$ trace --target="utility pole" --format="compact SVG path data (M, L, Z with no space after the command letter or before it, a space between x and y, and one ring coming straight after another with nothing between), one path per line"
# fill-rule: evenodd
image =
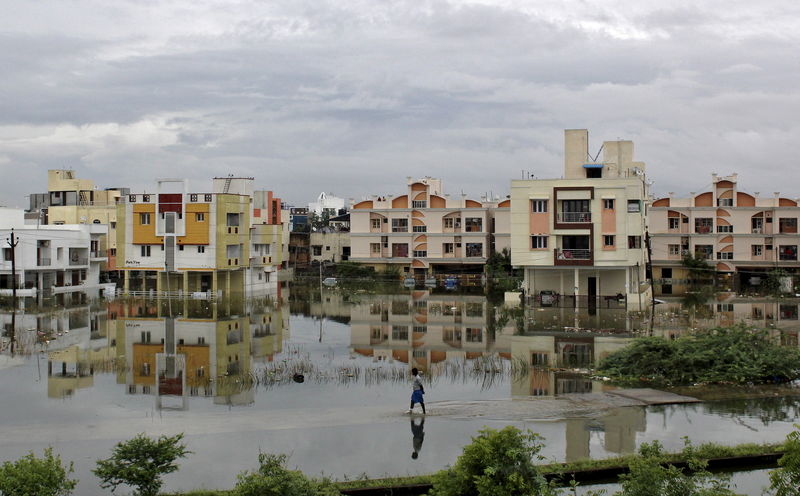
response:
M12 227L9 239L7 237L7 243L11 250L12 278L12 314L10 344L10 350L13 357L15 349L16 309L17 309L16 280L15 248L19 244L19 239L15 237L14 229Z

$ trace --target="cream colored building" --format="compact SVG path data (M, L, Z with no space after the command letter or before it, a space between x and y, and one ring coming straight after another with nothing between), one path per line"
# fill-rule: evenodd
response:
M398 267L403 272L418 275L447 273L452 271L481 272L493 248L492 243L498 236L494 229L508 225L504 219L496 221L494 217L507 215L511 200L497 201L485 198L480 201L469 199L464 195L451 196L443 193L441 179L427 177L416 180L408 177L406 192L396 196L374 196L353 204L351 210L351 259L380 269L390 266ZM504 242L503 232L498 237Z
M589 155L588 130L565 130L565 161L563 179L512 180L511 197L511 243L512 265L524 270L524 288L528 296L539 297L541 290L558 294L555 298L548 297L542 302L556 305L605 306L610 301L624 298L629 309L645 309L652 295L646 277L646 249L645 245L647 185L644 174L644 163L633 160L633 141L609 141L602 144L603 158L599 162Z
M684 254L691 253L706 259L710 268L717 271L724 286L735 291L757 290L769 271L779 266L794 274L798 267L798 248L800 244L798 233L798 219L800 211L797 200L783 197L777 192L771 198L740 191L736 174L721 177L713 173L711 190L697 194L693 193L687 198L676 198L671 195L654 201L649 211L649 228L652 239L653 276L656 282L655 290L659 294L681 294L687 290L688 273L681 263Z
M113 188L101 190L97 188L92 180L77 178L73 170L59 169L48 171L48 193L31 195L31 213L39 223L52 225L75 224L100 224L108 226L108 235L101 236L99 249L107 258L102 267L103 271L116 271L116 204L122 194L127 193L127 189Z

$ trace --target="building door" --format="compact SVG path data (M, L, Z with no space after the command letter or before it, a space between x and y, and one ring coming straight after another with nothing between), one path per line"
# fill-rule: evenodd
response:
M212 282L212 275L210 274L202 274L200 280L200 291L203 292L207 292L211 290Z
M588 307L590 315L594 315L596 311L597 305L597 281L596 277L588 277Z

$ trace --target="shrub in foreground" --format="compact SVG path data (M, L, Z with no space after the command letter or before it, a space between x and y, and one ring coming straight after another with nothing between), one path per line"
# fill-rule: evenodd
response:
M764 330L751 329L741 325L730 328L719 328L680 337L673 341L658 337L639 338L623 349L608 356L600 364L598 371L615 379L651 381L675 385L699 383L731 383L742 384L792 380L800 377L800 349L777 345Z
M788 435L784 445L785 453L778 462L779 468L770 472L770 487L776 496L800 496L800 430L795 430ZM800 425L795 425L796 428L800 428Z
M142 433L129 440L118 443L114 448L110 458L97 461L97 467L92 471L101 481L101 488L111 488L113 493L119 485L127 485L137 488L136 496L156 496L163 483L161 476L177 471L179 467L175 461L191 453L182 442L183 433L172 436L161 436L153 440Z
M319 480L310 479L298 470L290 470L286 468L286 455L280 455L261 453L259 457L259 467L256 471L239 473L234 491L234 495L239 496L337 496L341 494L329 480Z
M54 456L50 447L44 451L42 458L38 458L31 452L27 455L14 462L8 461L3 463L0 467L0 493L4 496L65 496L71 493L78 481L69 479L69 475L74 472L72 461L68 466L63 465L60 456Z
M433 487L428 494L432 496L490 496L535 495L548 496L557 494L533 462L543 460L539 454L543 446L541 436L530 431L522 431L512 425L499 430L485 428L466 446L453 467L443 470L434 476Z

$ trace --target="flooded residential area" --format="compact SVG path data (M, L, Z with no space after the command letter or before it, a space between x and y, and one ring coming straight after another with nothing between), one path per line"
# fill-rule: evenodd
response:
M5 337L0 382L4 414L0 423L4 456L11 458L51 446L77 464L78 494L102 494L89 470L114 444L144 431L151 435L183 433L192 453L178 473L167 477L166 491L231 488L240 469L254 465L259 452L288 453L291 464L310 474L325 474L338 479L427 474L453 463L464 445L484 426L529 428L545 437L547 460L566 461L633 453L641 443L657 440L670 450L680 450L684 435L696 442L781 442L796 420L800 399L790 386L775 386L769 394L734 394L707 401L674 402L638 398L586 372L600 360L641 334L675 338L683 332L744 322L769 329L784 346L797 346L798 301L734 298L688 306L678 298L656 305L652 316L619 308L522 307L482 295L397 286L389 295L374 291L368 283L330 288L313 281L286 282L269 298L209 301L180 299L99 298L76 292L47 301L23 300L16 314L18 334L13 355ZM411 367L425 371L428 414L423 417L405 415ZM1 316L7 328L12 314L7 306Z

